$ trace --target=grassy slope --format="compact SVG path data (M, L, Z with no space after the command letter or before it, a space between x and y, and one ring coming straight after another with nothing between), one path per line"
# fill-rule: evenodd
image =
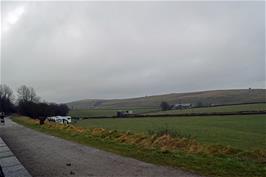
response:
M141 108L158 108L161 102L162 101L166 101L172 104L180 102L185 103L196 103L200 101L207 104L232 104L236 103L259 102L265 102L266 96L265 98L266 93L266 89L255 89L250 93L246 88L241 90L224 90L204 91L200 92L182 93L177 93L162 95L144 97L127 99L100 100L84 100L72 102L67 104L72 108L73 107L79 109L86 109L89 107L93 107L95 104L97 108L107 109L111 109L136 108L136 107Z
M211 113L228 112L232 112L249 111L266 111L266 103L261 103L259 104L247 104L239 105L221 106L214 107L196 108L186 109L180 110L176 110L162 111L155 113L150 113L154 115L167 114L181 114L198 113Z
M144 161L161 165L167 165L181 168L186 170L193 171L208 176L215 176L226 177L230 176L239 177L266 177L266 169L262 163L251 159L241 159L237 156L230 156L226 155L218 156L214 155L194 154L187 153L179 150L171 151L167 151L161 150L154 148L150 149L146 149L139 146L133 144L129 144L116 141L109 138L105 138L101 136L93 136L89 133L79 133L71 129L64 128L56 126L46 126L48 125L41 126L32 123L25 118L17 117L15 121L26 126L34 129L40 131L57 136L73 141L87 145L92 146L115 153L139 159Z
M147 133L148 129L149 130L155 129L159 127L168 127L177 130L183 134L189 134L195 137L199 141L203 143L216 143L226 145L230 145L237 148L243 149L247 149L266 148L266 115L243 115L239 116L217 116L195 117L176 117L148 118L138 118L116 119L89 119L80 121L76 124L79 126L88 128L99 127L118 130L127 131L129 130L133 132L143 132Z

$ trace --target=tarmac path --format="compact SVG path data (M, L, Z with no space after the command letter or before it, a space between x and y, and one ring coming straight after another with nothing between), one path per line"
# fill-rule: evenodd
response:
M61 177L69 176L73 177L76 176L80 177L91 176L105 176L112 177L110 176L122 177L145 176L156 177L154 176L163 177L171 176L184 177L200 177L197 175L177 169L154 165L130 158L117 155L90 147L72 142L56 137L39 132L33 130L17 124L7 117L5 126L0 125L0 136L19 160L33 177Z

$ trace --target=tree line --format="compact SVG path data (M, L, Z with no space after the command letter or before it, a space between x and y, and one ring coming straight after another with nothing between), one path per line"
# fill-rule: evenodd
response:
M65 116L68 114L69 110L68 106L65 104L48 103L43 101L41 101L41 99L36 93L34 89L34 88L23 85L17 89L17 93L16 98L13 91L9 86L2 84L0 86L0 112L2 112L6 115L8 115L14 113L18 113L18 114L31 117L31 118L44 119L50 116Z

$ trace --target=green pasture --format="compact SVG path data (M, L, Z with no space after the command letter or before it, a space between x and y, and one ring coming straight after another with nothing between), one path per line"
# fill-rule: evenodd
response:
M245 150L262 149L266 149L266 115L235 115L233 116L206 116L184 117L169 117L147 118L117 118L95 119L85 119L77 122L76 124L79 126L89 128L93 128L97 127L106 128L114 130L127 131L148 133L149 130L152 130L165 127L166 128L173 129L185 135L190 135L196 138L199 142L212 144L216 144L229 145L233 147Z

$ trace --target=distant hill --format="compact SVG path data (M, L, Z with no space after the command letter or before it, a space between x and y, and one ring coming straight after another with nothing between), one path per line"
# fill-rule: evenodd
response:
M96 109L116 109L149 108L159 108L161 102L164 101L168 102L169 104L182 103L190 103L196 105L200 103L204 105L221 105L234 104L249 103L266 102L266 89L251 89L253 90L245 89L235 89L233 90L216 90L195 92L183 93L174 93L162 95L149 96L145 97L134 98L124 99L115 99L105 100L89 99L71 102L66 104L71 108L78 109L98 108Z

